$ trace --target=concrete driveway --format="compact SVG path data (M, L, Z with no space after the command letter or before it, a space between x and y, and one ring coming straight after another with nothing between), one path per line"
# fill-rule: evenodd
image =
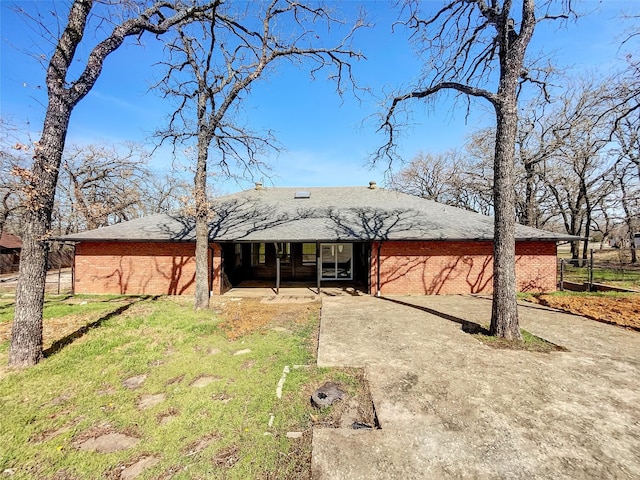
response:
M462 331L457 319L488 324L492 302L488 298L465 296L394 297L417 308L371 297L323 299L318 365L365 367L381 429L373 431L330 429L314 429L312 462L314 479L517 478L640 478L640 334L537 306L520 306L521 326L531 332L569 350L548 354L492 349Z

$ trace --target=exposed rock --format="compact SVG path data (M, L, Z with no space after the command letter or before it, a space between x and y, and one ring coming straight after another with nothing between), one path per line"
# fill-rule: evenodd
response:
M193 387L201 388L205 387L214 381L219 379L218 377L208 376L203 376L196 378L190 385Z
M151 456L146 457L142 457L136 462L123 470L120 475L120 480L131 480L136 478L143 473L143 471L147 469L152 467L160 462L159 458Z
M145 382L147 378L147 374L141 374L127 379L122 382L124 387L128 388L133 390L138 388Z
M143 395L138 403L138 408L141 410L147 409L159 404L165 399L165 395L166 394L162 393L155 394Z
M85 451L93 451L101 453L110 453L128 449L133 447L139 443L140 439L116 432L117 433L108 433L94 438L90 438L78 444L77 449Z

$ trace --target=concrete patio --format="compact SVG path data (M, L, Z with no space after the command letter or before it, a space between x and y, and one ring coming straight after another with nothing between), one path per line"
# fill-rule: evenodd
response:
M371 297L339 297L323 299L318 365L323 366L349 366L365 368L381 429L372 431L331 429L315 429L313 441L313 474L316 479L525 478L640 478L640 334L534 305L520 306L522 328L569 350L550 354L492 349L461 330L460 320L488 324L491 298L467 296L394 297L410 306Z

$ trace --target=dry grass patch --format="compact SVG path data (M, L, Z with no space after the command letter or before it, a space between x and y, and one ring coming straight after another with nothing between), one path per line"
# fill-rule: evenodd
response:
M320 303L316 302L305 304L289 304L283 303L271 304L261 303L259 298L224 298L212 300L212 307L222 320L217 326L222 329L229 340L235 340L243 336L258 332L262 332L274 327L288 327L304 325L311 314L319 315Z
M640 294L623 294L611 292L602 293L556 292L551 294L531 295L527 300L546 306L579 315L599 321L633 329L640 330Z

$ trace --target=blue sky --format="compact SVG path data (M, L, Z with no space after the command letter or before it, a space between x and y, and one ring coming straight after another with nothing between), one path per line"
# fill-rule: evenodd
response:
M373 28L363 30L356 36L355 47L368 58L353 66L357 82L371 89L371 94L363 94L358 101L348 93L341 99L335 93L335 86L321 77L313 81L305 69L281 68L256 84L243 107L244 121L256 130L268 128L273 131L284 151L264 159L272 166L272 178L262 179L277 186L321 186L366 185L369 180L382 181L386 164L372 170L369 163L370 156L385 140L377 131L376 114L380 112L385 93L409 86L419 73L421 65L403 31L391 32L391 24L399 15L390 2L371 1L367 2L336 2L331 4L353 15L359 4L364 4ZM146 40L147 47L130 46L114 53L107 61L103 74L90 94L78 105L73 114L67 143L117 142L134 141L152 145L150 134L154 129L163 126L171 106L156 94L148 91L148 85L161 73L151 67L158 58L159 49L153 40ZM630 27L620 20L620 12L640 14L640 1L592 1L582 0L578 5L587 15L562 27L552 23L543 24L537 31L529 52L542 51L551 57L556 65L567 68L576 75L587 72L603 76L619 68L628 49L619 50L622 28ZM17 4L28 11L37 8L44 14L53 10L49 1L15 1L0 0L1 30L0 110L3 118L19 123L28 122L35 138L42 122L46 101L43 66L24 52L47 53L49 47L11 7ZM444 98L429 109L415 101L411 106L411 125L401 138L399 152L408 161L419 152L441 152L462 146L469 134L479 127L492 125L491 112L486 105L475 103L467 119L463 103L454 104L451 99ZM171 170L172 159L169 149L159 149L150 164L155 171ZM234 191L248 186L249 182L227 182L217 188L222 191ZM66 15L65 2L58 1L55 6L60 16ZM180 163L187 164L189 158L183 158Z

